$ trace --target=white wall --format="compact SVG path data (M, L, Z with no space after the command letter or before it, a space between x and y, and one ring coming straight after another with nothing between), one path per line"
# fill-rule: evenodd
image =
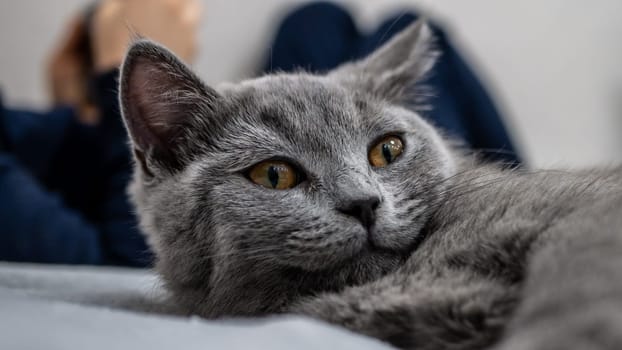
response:
M417 1L379 0L340 0L353 9L362 26L369 28L381 20L381 16L412 4L423 8L435 18L446 24L456 41L484 78L507 117L512 132L530 163L535 166L581 166L622 162L622 20L622 0L536 0L516 1L478 0L421 0ZM45 89L42 83L44 58L68 17L90 1L84 0L5 0L0 3L0 85L9 103L42 105L46 102ZM264 51L278 19L286 7L305 2L301 0L265 0L259 1L205 0L206 20L201 30L202 52L195 67L209 83L239 79L249 75Z

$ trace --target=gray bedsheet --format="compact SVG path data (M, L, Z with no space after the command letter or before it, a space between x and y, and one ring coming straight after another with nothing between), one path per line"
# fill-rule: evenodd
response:
M170 308L163 303L163 293L157 278L149 271L114 268L77 267L0 263L0 349L23 350L122 349L292 349L300 350L311 349L390 349L388 345L313 320L297 317L278 317L261 320L243 320L209 321L193 317L182 317L170 315Z

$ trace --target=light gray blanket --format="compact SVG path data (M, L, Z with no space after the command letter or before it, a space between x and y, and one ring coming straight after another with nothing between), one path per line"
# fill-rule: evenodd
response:
M156 276L145 270L87 267L77 267L0 263L0 349L22 350L123 349L202 349L355 349L360 350L385 349L389 347L373 339L367 338L308 319L293 317L278 317L263 321L249 320L208 321L193 317L189 318L164 315L163 293Z

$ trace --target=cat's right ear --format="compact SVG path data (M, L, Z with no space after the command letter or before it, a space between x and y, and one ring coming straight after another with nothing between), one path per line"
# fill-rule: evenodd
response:
M432 30L425 20L420 19L403 30L382 46L362 60L339 67L329 74L350 88L360 90L385 100L400 104L411 104L412 96L415 85L420 82L433 67L439 54L434 45L435 39Z
M217 92L207 86L182 62L166 48L147 40L139 40L131 45L121 69L120 86L120 102L122 113L131 141L136 160L146 175L152 175L157 170L173 171L180 170L191 156L190 137L189 133L193 124L200 123L217 109L220 98Z

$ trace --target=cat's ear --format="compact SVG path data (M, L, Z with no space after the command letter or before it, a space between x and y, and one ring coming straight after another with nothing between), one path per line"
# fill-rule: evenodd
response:
M352 88L361 89L378 97L397 103L408 103L411 98L414 85L423 79L428 72L432 69L439 55L438 51L434 47L435 40L431 29L425 20L418 20L405 29L367 57L360 61L345 65L330 73L345 84Z
M215 112L220 98L217 92L205 85L189 68L167 49L147 40L140 40L131 45L121 69L120 86L120 103L125 124L128 130L136 159L146 174L152 174L155 166L169 170L180 170L189 157L190 130L193 124L199 122Z

